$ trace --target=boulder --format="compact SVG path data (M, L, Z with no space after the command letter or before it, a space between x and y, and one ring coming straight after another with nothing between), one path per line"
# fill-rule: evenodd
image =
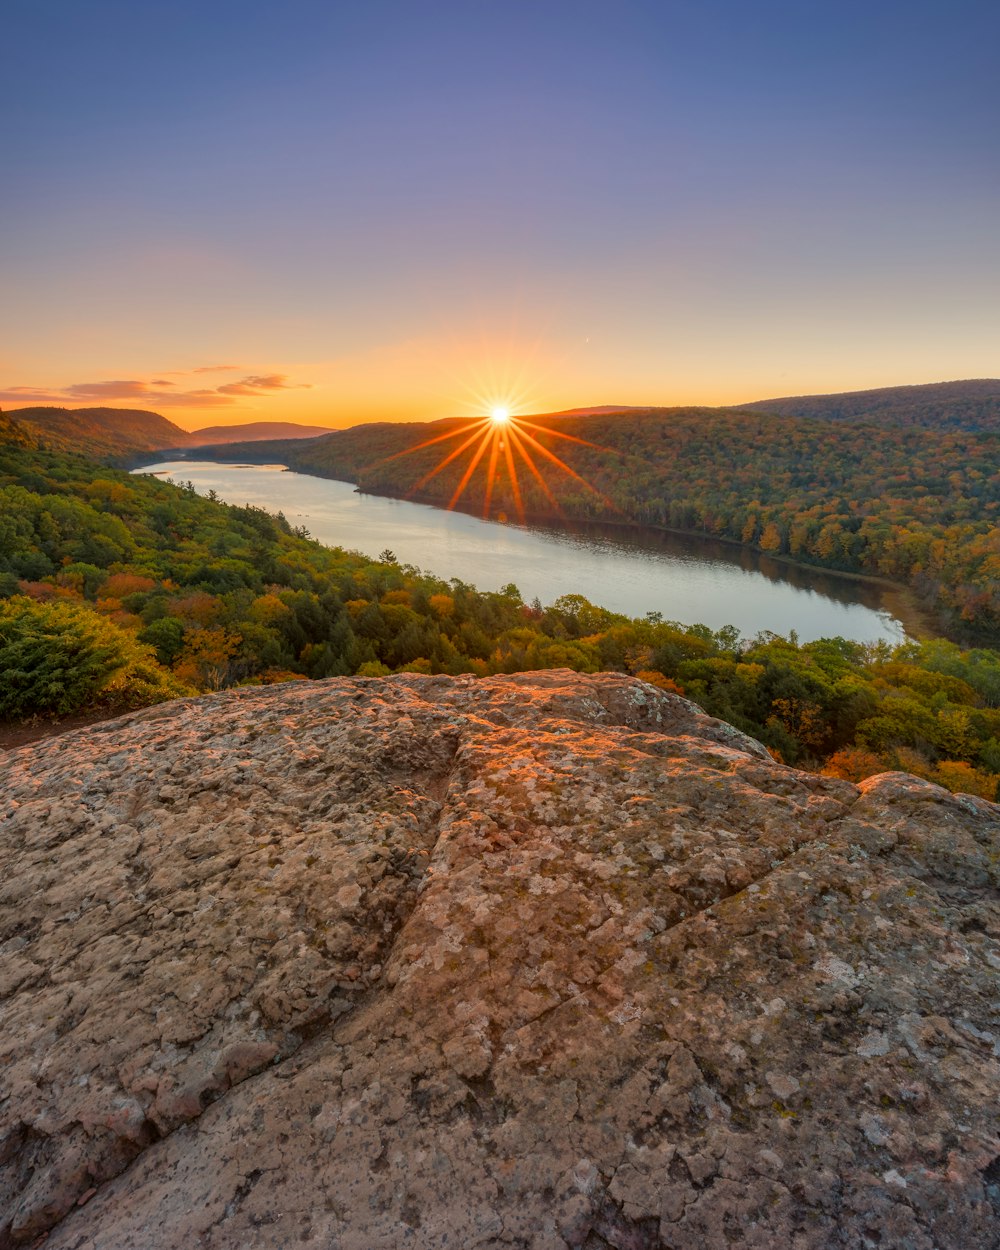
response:
M46 1250L519 1248L542 1250L758 1248L956 1250L1000 1245L999 807L896 773L855 785L782 767L756 742L677 697L623 676L559 671L483 679L414 676L293 683L178 701L0 755L0 1247L45 1243Z

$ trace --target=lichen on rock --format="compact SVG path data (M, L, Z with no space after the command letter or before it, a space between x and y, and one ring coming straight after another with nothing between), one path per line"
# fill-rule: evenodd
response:
M176 702L0 755L0 1247L44 1242L54 1250L123 1250L127 1247L436 1247L627 1248L896 1246L924 1250L1000 1245L1000 1024L998 1020L1000 807L895 773L856 786L779 766L760 745L676 696L621 676L547 672L479 680L420 676L296 683Z

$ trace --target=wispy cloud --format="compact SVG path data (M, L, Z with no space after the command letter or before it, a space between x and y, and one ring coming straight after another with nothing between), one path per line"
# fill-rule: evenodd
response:
M308 384L292 384L284 374L246 375L240 381L213 388L177 389L175 383L162 378L147 381L139 379L119 379L77 383L58 388L15 386L0 390L0 404L41 405L104 404L140 401L144 404L159 407L211 408L232 405L241 397L265 396L286 389L309 389ZM192 373L212 372L232 368L227 366L194 369Z
M195 374L226 372L235 372L240 371L240 366L224 364L224 365L201 366L190 371Z
M244 377L240 382L223 385L218 388L219 393L227 395L253 395L272 390L293 389L309 389L308 384L292 384L287 381L287 375L279 374L269 375L252 375Z

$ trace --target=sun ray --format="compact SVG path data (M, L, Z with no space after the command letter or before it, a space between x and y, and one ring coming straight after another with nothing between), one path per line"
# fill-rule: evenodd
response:
M366 467L370 468L385 464L441 442L457 437L467 432L469 428L468 424L464 424L456 429L414 445L399 452L383 458ZM477 429L489 423L490 418L483 418L475 424Z
M544 432L554 436L599 450L610 450L583 438L565 433L557 429L540 425L522 418L518 418L519 425Z
M499 426L495 424L492 433L492 442L485 486L483 515L484 519L488 519L495 480L501 433Z
M549 460L604 501L610 505L610 501L605 498L602 494L579 474L552 452L546 448L533 436L521 429L520 432L524 439L528 442L539 452Z
M464 491L474 471L483 455L490 440L495 434L495 429L487 429L447 506L449 510L453 509Z
M525 512L512 450L512 430L508 429L502 445L512 489L517 515L521 524L525 524Z
M521 443L513 427L509 431L511 439L520 455L534 477L542 491L559 516L563 517L564 513L556 498L525 447Z
M407 495L407 499L428 482L479 438L482 428L487 422L478 422L469 437L422 477L411 489ZM464 432L470 427L466 426Z

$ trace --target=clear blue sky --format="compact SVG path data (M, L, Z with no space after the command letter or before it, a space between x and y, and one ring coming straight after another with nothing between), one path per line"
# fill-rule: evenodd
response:
M445 415L491 399L534 408L593 403L729 402L768 395L1000 374L1000 98L996 75L1000 6L995 3L818 3L541 0L507 3L275 3L6 0L0 215L0 404L117 402L162 409L184 424L291 417L344 425L361 419Z

